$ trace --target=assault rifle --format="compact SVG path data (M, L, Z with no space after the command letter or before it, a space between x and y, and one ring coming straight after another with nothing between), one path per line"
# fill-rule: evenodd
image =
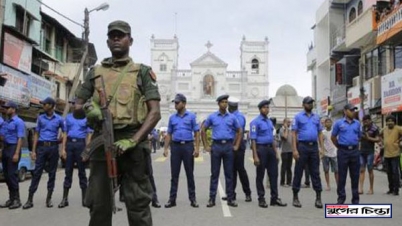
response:
M116 148L114 144L113 122L111 113L108 107L110 102L110 98L108 99L106 94L104 81L103 76L99 75L93 78L96 79L101 79L102 88L99 92L100 107L102 115L102 128L101 135L91 141L90 143L83 152L81 156L84 161L88 160L94 150L98 148L103 145L106 159L108 175L110 180L110 195L112 206L113 213L116 213L117 210L115 200L115 193L119 189L117 168L116 159Z

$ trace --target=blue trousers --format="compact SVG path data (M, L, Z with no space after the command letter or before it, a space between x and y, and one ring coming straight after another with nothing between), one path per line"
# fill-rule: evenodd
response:
M278 165L276 155L274 150L271 145L257 145L257 153L260 161L260 165L256 169L256 183L258 198L259 201L265 201L265 191L263 181L265 174L265 170L267 170L268 177L270 182L271 200L276 200L278 197Z
M81 189L86 189L87 187L87 183L88 183L86 174L85 169L85 165L82 161L81 154L85 147L85 140L81 140L83 141L71 142L73 141L67 141L66 148L67 156L66 160L65 171L64 188L71 188L73 172L74 163L77 163L79 180Z
M216 196L219 177L221 165L221 161L223 161L223 166L224 170L225 180L226 193L228 201L234 200L233 183L233 163L234 157L233 148L233 144L230 142L224 144L213 142L211 149L211 167L210 190L210 199L215 200Z
M37 190L45 165L48 164L48 173L49 177L47 186L47 190L51 193L54 189L56 176L56 172L59 158L59 146L57 145L54 145L50 146L38 146L37 149L36 157L35 168L31 182L30 188L29 189L29 193L35 193Z
M12 160L16 150L17 145L14 144L10 145L5 144L2 157L2 163L4 178L6 183L9 190L9 192L18 191L19 189L18 168L19 161L15 163ZM20 152L19 159L21 158L21 154Z
M352 198L352 204L359 204L359 199L358 188L359 184L360 166L360 154L359 150L346 150L339 148L337 153L338 167L338 172L339 178L337 190L338 196L338 203L343 204L346 198L345 188L348 169L351 180Z
M244 141L242 141L242 143L239 149L239 150L234 152L234 157L233 178L233 183L234 197L236 200L236 192L235 192L237 185L237 175L239 175L239 178L242 185L243 192L247 195L251 195L251 192L249 180L246 169L245 170L244 164L245 152L246 146Z
M192 142L187 143L183 144L172 142L171 147L171 156L170 160L171 166L171 185L169 201L176 201L181 165L182 161L183 163L186 174L187 180L188 196L190 201L196 201L195 189L194 174L193 175L194 167L194 158L193 154L194 150L194 143Z
M321 180L319 174L319 154L317 144L311 145L299 142L298 145L299 159L296 163L294 169L294 176L292 188L294 193L298 193L300 190L301 181L304 170L307 164L312 182L313 188L315 191L320 192L322 191L322 187Z

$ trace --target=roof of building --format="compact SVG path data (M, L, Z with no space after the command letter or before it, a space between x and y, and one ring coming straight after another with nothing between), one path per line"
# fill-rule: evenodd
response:
M286 84L282 86L277 90L276 95L277 96L298 96L296 89L293 86Z

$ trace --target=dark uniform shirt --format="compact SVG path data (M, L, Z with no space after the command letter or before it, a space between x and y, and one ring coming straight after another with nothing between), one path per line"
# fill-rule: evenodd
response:
M274 140L273 134L273 130L274 128L271 120L267 117L265 117L261 115L258 115L250 124L250 138L251 140L255 140L257 144L272 144Z
M86 138L87 134L93 132L93 130L87 126L87 120L86 118L82 119L75 119L72 114L73 113L71 113L67 115L66 118L64 122L65 130L69 138L76 138L81 139Z
M366 135L364 134L367 133L369 137L374 138L378 136L379 136L379 130L377 126L376 125L372 123L369 127L363 127L362 135ZM370 141L365 139L362 139L361 142L361 151L364 152L374 153L375 149L375 142Z
M346 119L347 118L343 118L336 121L333 127L332 134L332 136L338 136L338 144L341 145L347 146L354 145L358 145L361 134L361 129L360 122L357 120L353 119L353 121L349 123Z
M140 86L146 101L153 100L160 100L160 95L158 90L158 86L156 82L151 75L151 71L152 71L150 67L145 66L141 68L147 69L145 70L141 69L139 76L141 76L141 82ZM84 82L81 87L76 94L77 97L84 100L88 100L93 94L95 90L95 85L92 79L94 76L94 69L91 69L86 77ZM108 58L104 59L101 63L103 67L107 67L108 68L112 67L116 70L123 70L125 65L133 61L130 57L128 57L124 59L113 60L112 58Z
M196 121L196 117L195 114L186 110L184 114L180 115L177 113L170 116L168 126L168 133L172 135L172 140L177 142L178 141L191 141L194 139L193 132L196 132L200 130L199 126Z
M10 119L4 122L3 121L2 130L2 134L4 137L4 142L8 144L17 144L18 138L22 138L25 137L25 125L23 120L16 115Z
M64 122L63 118L59 115L55 113L50 117L47 116L46 113L44 113L38 116L36 130L39 134L39 141L57 141L58 139L58 135L59 129L62 129L63 133L65 131Z
M212 139L215 140L226 140L235 139L235 138L234 134L237 132L232 132L240 128L240 124L235 116L227 112L224 114L222 114L218 111L214 113L210 114L204 123L204 127L207 128L212 127Z
M296 115L293 121L292 130L297 132L298 135L297 140L300 141L311 142L315 142L317 141L319 132L323 130L323 128L320 122L319 116L311 112L311 113L309 117L306 112L302 111Z

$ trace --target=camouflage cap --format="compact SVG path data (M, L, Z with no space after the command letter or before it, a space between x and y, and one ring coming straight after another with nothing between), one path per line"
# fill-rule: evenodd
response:
M115 30L120 31L127 34L131 34L131 28L129 24L127 22L119 20L118 20L111 22L108 26L108 32L107 34L111 33L110 32Z

